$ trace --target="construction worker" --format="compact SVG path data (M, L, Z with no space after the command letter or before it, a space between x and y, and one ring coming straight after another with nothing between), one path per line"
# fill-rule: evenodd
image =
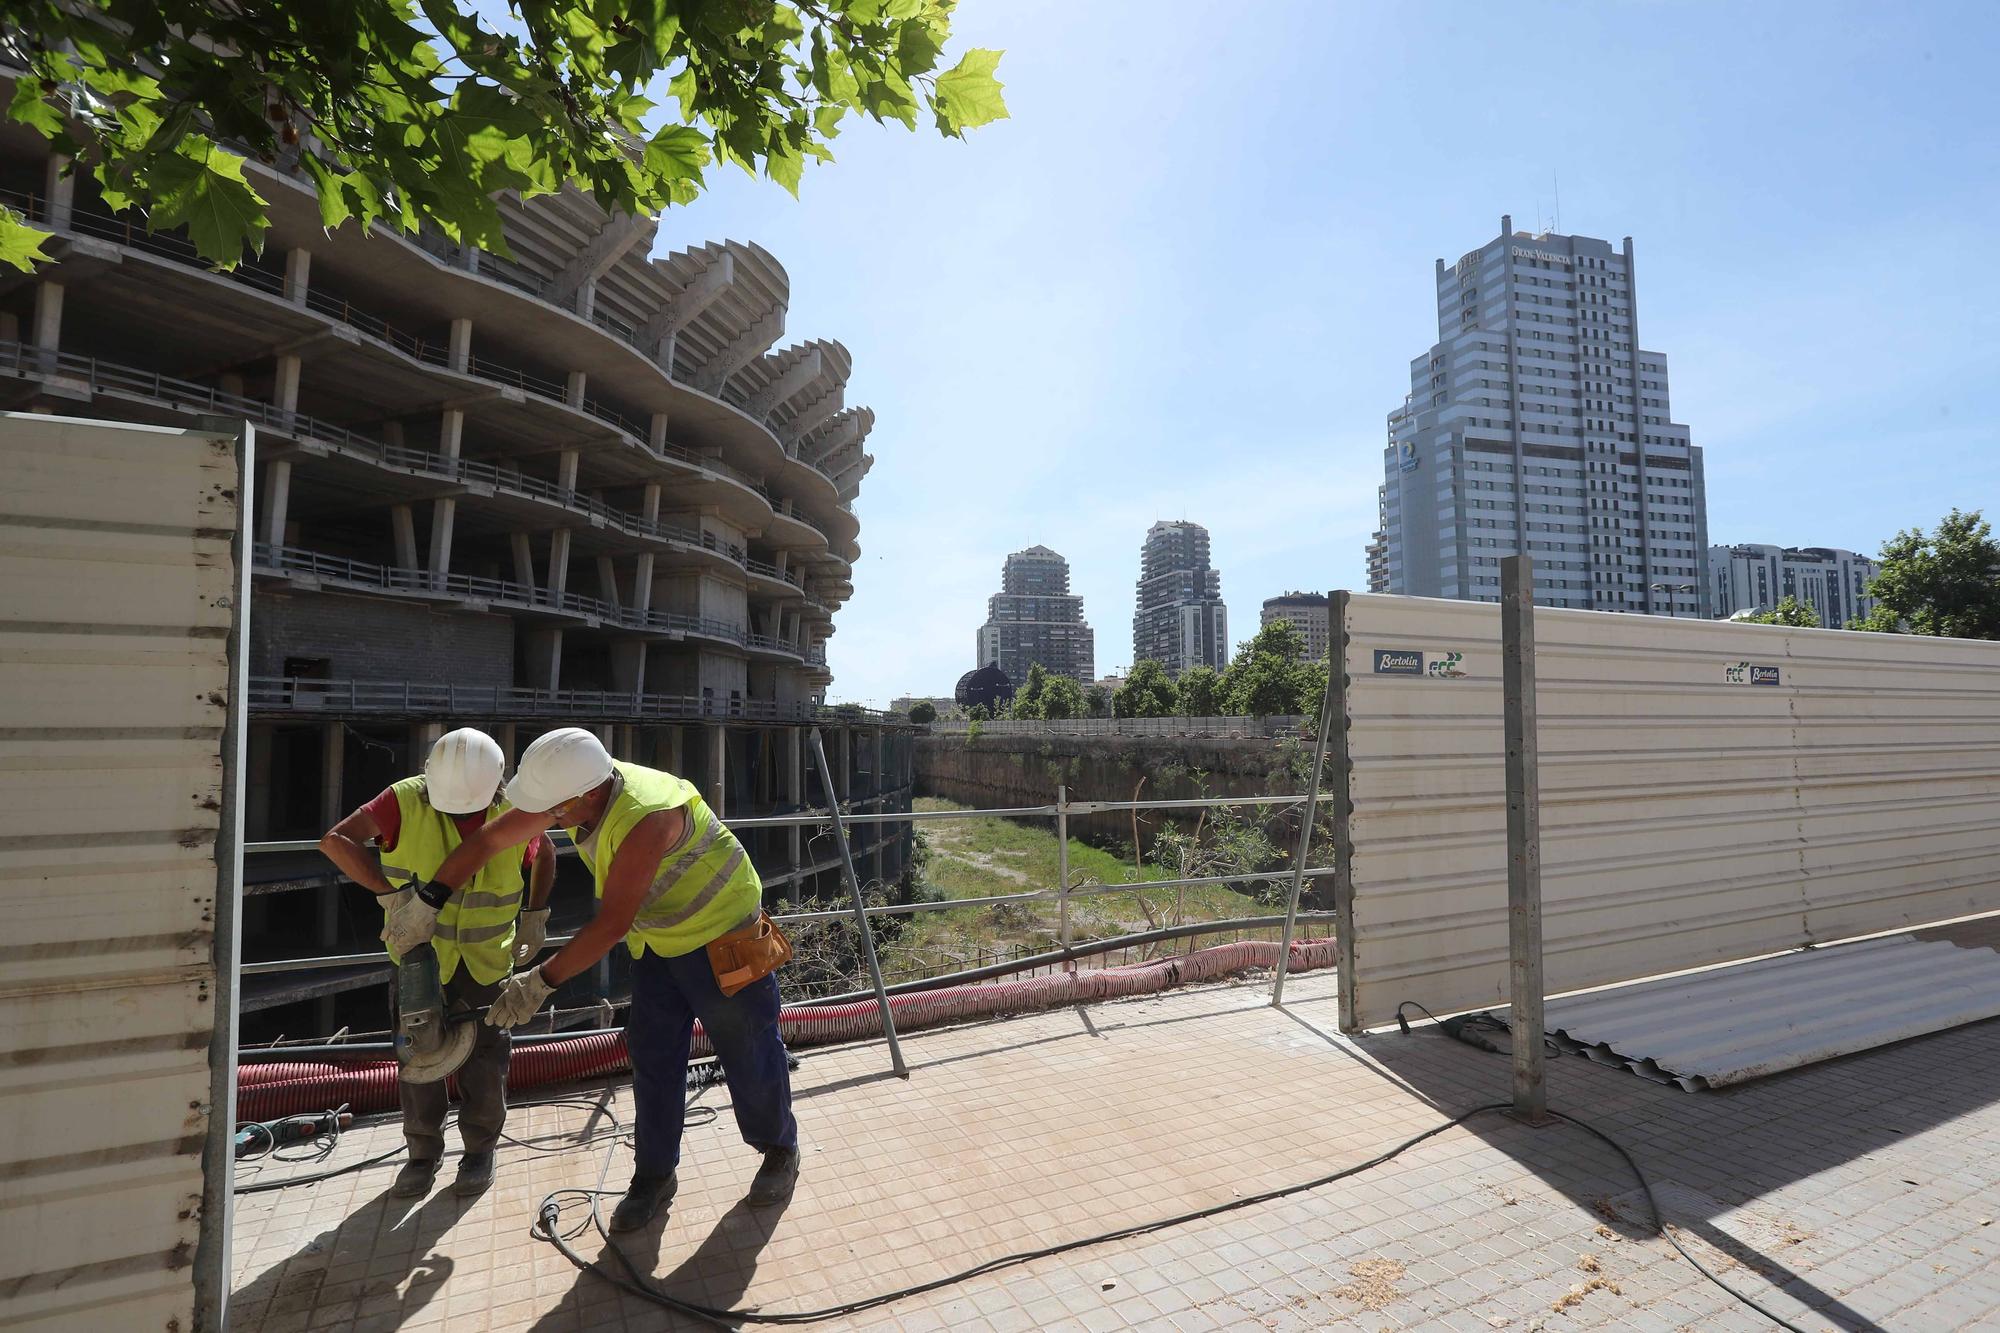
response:
M489 735L466 727L446 734L431 747L422 775L401 780L340 821L321 838L320 848L348 878L379 896L385 912L384 937L392 963L420 942L394 933L395 922L409 917L417 894L462 841L507 812L509 806L496 799L504 766L502 750ZM514 966L530 964L540 953L546 938L549 896L555 874L554 847L546 837L537 836L521 857L495 859L464 887L423 911L438 961L447 1013L478 1012L493 1003ZM481 1024L472 1052L457 1074L461 1093L459 1127L464 1149L453 1188L461 1197L478 1193L491 1183L495 1149L506 1118L505 1087L512 1045L507 1032ZM447 1084L443 1081L398 1084L409 1158L391 1186L392 1195L411 1198L429 1191L446 1148L443 1127L448 1108Z
M612 759L595 735L575 727L544 734L525 751L506 797L515 808L468 837L435 873L436 885L456 889L482 865L552 826L563 827L594 874L600 903L594 919L544 964L508 979L485 1020L499 1028L527 1021L557 987L591 967L623 938L633 958L633 994L627 1033L636 1100L635 1173L610 1222L614 1231L643 1227L675 1195L692 1027L697 1018L720 1060L742 1137L764 1156L745 1201L753 1207L780 1204L791 1196L800 1166L786 1052L777 1025L781 998L773 970L790 956L789 946L761 910L762 883L739 843L691 784L672 774Z

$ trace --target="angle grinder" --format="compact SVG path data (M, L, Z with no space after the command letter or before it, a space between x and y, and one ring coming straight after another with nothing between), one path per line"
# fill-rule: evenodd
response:
M397 1025L393 1043L402 1083L427 1084L444 1080L461 1068L471 1054L477 1037L476 1014L453 1019L446 1011L438 960L431 943L425 942L403 955L396 972Z

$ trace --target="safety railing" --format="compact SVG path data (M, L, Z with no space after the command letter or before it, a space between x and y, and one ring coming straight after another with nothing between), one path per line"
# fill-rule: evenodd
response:
M112 214L76 203L67 210L66 230L103 239L283 297L287 286L285 277L246 261L227 271L214 269L187 240L171 233L151 232L135 214ZM491 382L510 385L549 401L587 413L619 431L627 443L659 456L676 458L713 471L754 490L776 506L764 485L729 465L671 446L656 450L647 441L647 434L628 418L595 398L572 402L563 384L476 355L467 359L465 372ZM308 286L304 306L364 333L424 363L452 370L448 344L393 325L387 318ZM464 270L493 278L546 302L549 285L518 265L482 251L477 253L477 268ZM34 194L0 190L0 201L33 221L48 222L47 199ZM635 332L620 321L593 316L593 325L642 352ZM420 248L454 266L459 258L441 245L420 243ZM814 467L831 485L835 478Z
M1275 812L1317 801L1313 793L1115 801L1076 801L1060 786L1055 801L1042 805L977 809L864 811L845 804L837 815L827 809L724 820L732 831L799 829L827 835L844 826L899 825L982 818L1053 819L1060 863L1057 884L998 895L865 906L864 915L871 918L1004 905L1054 904L1058 912L1060 948L1072 947L1071 903L1103 894L1297 882L1332 877L1333 867L1285 868L1172 878L1086 883L1071 874L1067 860L1070 818L1104 812L1208 811L1249 807ZM272 960L241 964L243 974L258 975L351 966L380 961L379 952ZM458 686L408 686L413 698L449 702L456 715L475 715L479 704L492 696L534 694L526 691L488 691ZM803 924L852 916L848 909L783 912L772 917L781 924ZM316 850L317 840L246 843L246 855ZM260 692L272 683L263 677L251 679L253 710ZM572 693L562 697L573 705L589 697ZM567 943L571 935L550 937L551 947ZM294 687L318 682L285 682Z
M575 615L643 632L699 636L736 645L779 651L806 661L804 649L767 636L753 636L744 626L710 617L624 607L604 599L489 578L397 568L288 546L257 543L253 546L253 568L271 573L309 576L357 587L414 595L445 594L529 610Z
M0 375L55 377L85 383L92 395L107 394L169 405L177 409L240 417L292 437L318 442L351 456L452 481L473 481L594 514L625 531L701 548L748 569L751 561L743 547L723 541L711 532L647 518L509 468L380 442L306 413L282 411L273 405L188 380L116 365L93 358L38 348L16 342L0 342ZM729 471L717 461L678 451L695 468ZM833 607L810 597L813 604L831 613ZM788 574L786 581L800 587L801 578Z
M482 719L592 719L623 722L740 721L807 724L819 721L908 725L901 715L842 705L644 693L473 686L422 681L369 681L253 676L249 680L248 704L253 713L364 715Z

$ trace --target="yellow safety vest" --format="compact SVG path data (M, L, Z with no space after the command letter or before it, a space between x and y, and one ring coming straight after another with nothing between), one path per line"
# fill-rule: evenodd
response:
M496 855L467 883L452 894L440 912L432 941L439 961L441 979L452 978L461 958L476 981L489 985L509 975L525 879L518 847ZM453 818L430 805L423 776L414 776L393 784L402 821L395 848L384 855L383 873L398 889L417 879L429 881L462 841ZM496 800L486 815L490 823L510 809L506 802Z
M614 760L617 787L597 828L580 840L575 829L568 830L582 860L592 869L600 899L620 846L637 822L655 811L685 808L691 825L685 840L659 864L649 893L626 937L627 948L635 959L648 949L666 958L689 954L738 926L762 906L762 883L740 843L706 804L693 784L666 772Z

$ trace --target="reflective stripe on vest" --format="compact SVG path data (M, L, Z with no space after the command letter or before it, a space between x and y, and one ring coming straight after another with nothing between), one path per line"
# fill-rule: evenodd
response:
M432 939L444 980L453 976L461 959L475 981L492 985L511 971L515 928L525 885L520 849L506 849L481 868L441 909ZM399 888L416 879L430 880L461 841L454 819L428 804L424 779L419 775L394 784L401 820L396 846L382 865L385 876ZM497 800L488 812L488 820L497 819L510 808Z
M681 847L658 867L650 889L627 935L627 948L635 958L648 949L665 957L684 956L738 926L762 904L762 885L741 844L707 806L693 785L671 774L623 762L613 762L618 784L597 829L581 840L571 831L583 861L592 869L600 898L619 848L638 821L659 810L685 809L691 826Z

